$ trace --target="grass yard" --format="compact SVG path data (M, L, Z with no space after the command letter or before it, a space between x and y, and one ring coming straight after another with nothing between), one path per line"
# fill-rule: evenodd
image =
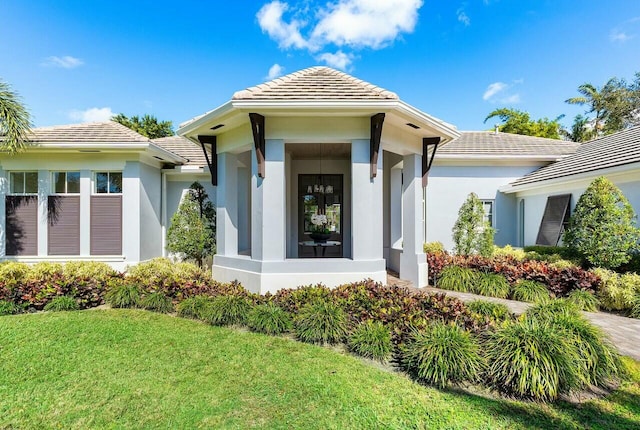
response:
M640 428L640 363L627 360L635 380L606 398L577 405L561 403L552 406L482 397L454 391L442 391L419 385L402 375L381 370L352 356L286 339L209 326L194 321L142 311L122 310L91 310L75 312L47 313L0 317L0 428L268 428L339 429L366 428L483 429L516 428L549 429L589 428L610 430Z

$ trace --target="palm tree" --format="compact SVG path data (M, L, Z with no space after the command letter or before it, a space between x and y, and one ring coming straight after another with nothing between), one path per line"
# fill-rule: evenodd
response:
M593 129L596 136L601 134L607 114L606 98L604 92L588 82L578 87L578 92L583 96L574 97L567 99L565 103L581 105L588 105L589 109L586 113L595 113L595 118L593 122ZM611 80L606 84L608 85L613 80Z
M11 88L7 83L0 81L0 150L13 154L23 150L26 147L31 125L29 113L22 104L19 96Z
M577 115L575 118L570 130L563 128L560 129L560 132L565 139L575 142L585 142L592 139L596 137L595 134L595 130L591 123L591 121L588 117L581 115Z

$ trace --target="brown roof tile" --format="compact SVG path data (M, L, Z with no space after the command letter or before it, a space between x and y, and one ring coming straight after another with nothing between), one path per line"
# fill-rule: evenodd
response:
M162 148L180 156L187 160L186 165L206 166L206 160L202 151L201 147L186 138L179 136L170 136L162 138L154 139L151 141Z
M560 157L573 154L580 144L560 140L506 133L496 133L492 131L472 131L470 132L461 132L461 136L438 149L437 154L446 155L467 155L472 156L476 155L489 156L556 156Z
M110 121L106 122L86 123L33 128L29 140L36 143L149 143L149 139L116 122Z

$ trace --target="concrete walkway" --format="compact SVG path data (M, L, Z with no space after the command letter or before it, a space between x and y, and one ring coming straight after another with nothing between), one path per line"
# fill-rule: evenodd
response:
M601 328L609 337L612 342L618 349L621 354L640 360L640 319L628 318L615 315L603 312L583 312L584 315L595 325ZM446 290L430 287L419 289L430 292L443 293L460 299L464 302L467 302L479 299L504 304L514 313L518 315L524 313L530 304L517 301L482 296L469 293L465 293ZM404 286L412 287L411 283L407 281L398 279L395 273L388 274L388 284L398 284Z

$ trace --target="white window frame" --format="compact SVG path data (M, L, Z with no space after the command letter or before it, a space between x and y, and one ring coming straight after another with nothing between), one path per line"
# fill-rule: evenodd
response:
M122 171L99 170L101 171L93 171L93 178L92 195L123 195L122 188L123 190L122 179ZM111 192L109 185L111 181L111 174L121 174L121 188L120 192L114 193L116 192ZM99 193L97 187L98 187L97 178L97 174L104 174L107 173L107 192L103 193Z
M8 195L27 196L38 195L39 187L38 171L28 170L23 171L8 171ZM22 174L23 178L23 193L15 193L11 191L12 187L12 178L13 174ZM26 184L26 173L35 173L36 175L37 186L35 192L28 192L30 193L25 192Z
M51 190L50 195L80 195L80 183L81 175L80 171L76 170L57 170L55 171L51 171L51 187L50 185ZM69 192L68 189L69 182L68 181L68 173L78 173L78 192ZM55 188L56 186L55 175L61 173L65 173L65 188L64 192L57 192Z
M495 199L480 199L482 203L484 212L483 221L488 221L488 220L489 215L491 219L490 226L495 229L496 227L496 212ZM488 215L486 211L484 211L485 207L488 203L489 204L491 209Z

